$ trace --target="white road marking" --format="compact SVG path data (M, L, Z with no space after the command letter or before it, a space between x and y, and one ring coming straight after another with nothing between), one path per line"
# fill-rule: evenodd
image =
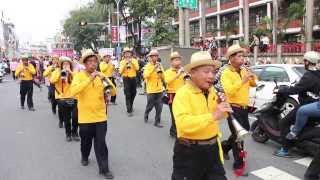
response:
M264 180L302 180L288 173L276 168L272 166L268 166L270 167L263 168L255 171L253 171L250 173Z
M300 159L293 161L296 163L304 166L307 167L309 166L312 160L312 158L308 157Z

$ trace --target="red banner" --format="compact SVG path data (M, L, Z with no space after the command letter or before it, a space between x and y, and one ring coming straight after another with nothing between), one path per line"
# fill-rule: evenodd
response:
M118 41L118 30L117 26L112 26L112 32L111 30L112 34L112 43L117 43Z

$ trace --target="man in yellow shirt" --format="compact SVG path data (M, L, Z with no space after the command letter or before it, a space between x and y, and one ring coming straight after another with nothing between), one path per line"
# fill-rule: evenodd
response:
M256 86L255 78L254 74L247 70L243 66L245 62L244 60L244 56L246 52L246 49L240 47L240 45L234 45L229 47L227 52L225 56L229 60L229 64L221 73L220 82L227 98L234 112L234 116L243 127L249 132L250 127L248 115L249 91L250 87ZM243 159L240 152L243 151L243 142L236 142L237 137L237 133L232 124L231 121L228 121L230 130L231 130L232 134L227 141L223 142L224 153L227 155L229 150L233 149L234 161L233 168L238 175L245 175L240 172L244 172L245 166Z
M187 74L186 73L181 65L181 55L177 52L172 52L170 58L171 67L165 71L164 75L166 84L166 89L168 97L169 98L168 103L171 115L171 122L172 120L170 131L170 136L172 137L176 137L176 129L175 122L172 110L172 103L174 99L177 90L185 84L185 82L184 78Z
M105 141L107 130L107 109L105 98L106 94L115 95L116 89L110 80L101 73L96 71L99 61L97 55L91 50L87 50L82 53L82 57L80 61L85 66L85 70L76 74L71 85L71 96L76 96L78 101L77 103L78 109L78 119L81 141L81 153L82 157L81 162L83 166L87 166L89 162L88 157L89 157L92 145L92 141L94 141L94 148L99 168L99 173L107 179L113 179L113 176L109 169L108 160L108 149Z
M226 117L226 113L232 111L230 105L225 102L218 103L219 99L212 85L215 74L215 70L219 67L219 63L217 61L213 61L210 54L205 51L193 53L189 64L185 66L185 70L191 75L191 80L186 82L186 84L177 91L173 104L173 112L175 119L177 130L177 137L174 148L172 180L226 180L225 173L223 166L223 155L219 139L220 134L219 125L219 121Z
M115 67L111 61L111 55L109 54L101 54L102 58L102 62L100 62L99 67L100 71L107 77L111 80L114 85L116 86L115 79L113 76L114 70L115 72ZM114 105L116 105L116 94L115 96L111 96L110 103Z
M33 77L36 73L36 71L34 67L29 61L27 56L22 56L21 59L22 63L19 64L16 70L15 75L17 77L21 80L20 85L20 97L21 109L25 109L24 105L25 101L25 97L27 96L27 103L29 111L35 111L33 101Z
M132 58L132 53L131 49L127 48L124 48L123 52L124 56L120 63L119 73L120 73L123 78L124 91L126 103L127 112L129 117L133 115L132 113L133 111L133 105L136 94L136 90L137 86L136 77L139 70L139 65L137 59Z
M50 80L51 83L54 84L55 97L58 103L59 119L59 127L62 128L64 122L65 127L66 137L67 142L73 141L79 141L78 130L78 116L76 100L71 94L70 88L73 77L73 63L71 59L67 57L60 57L60 63L59 67L62 68L56 68L52 73Z
M163 68L160 63L157 62L159 55L157 50L151 50L149 54L148 53L149 62L145 65L144 69L144 73L143 73L146 84L147 99L147 103L144 115L144 121L147 122L148 120L148 116L151 110L155 107L156 112L154 125L157 127L161 128L164 126L160 125L162 108L163 104L162 103L162 96L164 89L164 72Z
M59 57L57 55L53 55L52 58L51 65L46 68L43 74L44 77L47 78L48 78L49 82L53 71L57 68L59 68ZM57 100L56 102L54 90L54 86L51 82L50 85L48 88L48 99L49 99L51 103L52 113L55 114L56 114ZM59 115L60 117L60 114Z

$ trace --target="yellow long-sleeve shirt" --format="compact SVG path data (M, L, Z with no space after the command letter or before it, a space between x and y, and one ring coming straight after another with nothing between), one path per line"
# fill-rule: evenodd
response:
M166 70L164 74L165 80L165 81L167 84L167 93L176 93L177 90L182 87L185 83L183 76L183 74L179 74L181 75L177 77L179 78L176 78L177 74L177 70L173 68L170 68Z
M198 88L191 83L193 82L187 82L184 86L179 89L176 94L173 103L173 112L177 129L177 134L178 138L183 138L195 140L204 140L212 138L218 135L220 131L218 121L214 119L213 114L217 106L217 98L216 91L211 87L208 92L208 98L206 98L202 91Z
M24 66L21 62L17 67L15 74L15 76L19 78L21 80L33 80L33 75L37 74L36 73L36 71L34 67L30 62L27 67L24 67Z
M147 63L145 66L144 71L143 73L146 84L146 91L148 94L153 93L159 93L163 91L163 78L164 80L163 73L164 71L162 67L161 68L162 73L161 74L157 73L157 69L155 69L155 65L151 63Z
M54 84L55 88L55 99L61 99L74 98L71 94L71 82L70 82L67 80L61 80L61 70L59 69L57 69L52 72L50 80L50 83ZM72 74L71 75L72 77Z
M50 80L52 72L56 69L51 65L50 66L49 65L43 73L43 76L49 78Z
M119 73L124 77L136 77L137 75L137 71L138 73L139 67L138 60L136 59L132 59L130 63L129 63L131 68L128 69L127 66L128 61L123 59L123 60L120 61Z
M87 72L83 71L75 75L71 85L71 95L76 96L78 101L79 123L91 123L102 122L107 120L106 107L104 96L104 87L101 79L97 76L93 81L90 76ZM112 87L111 92L111 96L114 96L116 93L116 89L110 80L106 77L107 81ZM102 77L104 75L101 73Z
M245 83L242 83L242 77L244 77L248 72L243 67L240 71L240 74L237 72L235 70L232 66L228 66L230 67L225 68L221 75L221 84L225 92L227 99L230 104L235 104L243 106L248 106L249 100L249 91L250 87L252 87L256 85L255 80L257 79L255 78Z
M113 71L114 71L114 67L112 63L101 62L99 65L100 70L103 74L109 78L112 77Z

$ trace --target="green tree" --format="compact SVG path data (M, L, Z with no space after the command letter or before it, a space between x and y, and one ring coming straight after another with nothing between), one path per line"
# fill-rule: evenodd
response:
M76 51L79 52L84 48L90 48L94 50L96 50L99 45L97 41L97 39L101 32L103 31L104 27L96 25L88 25L83 27L79 26L79 22L83 21L90 22L98 22L105 21L106 14L105 13L94 8L96 4L95 3L91 3L84 7L81 7L81 9L74 10L70 12L70 17L66 19L63 26L63 30L65 35L69 36L73 43Z

